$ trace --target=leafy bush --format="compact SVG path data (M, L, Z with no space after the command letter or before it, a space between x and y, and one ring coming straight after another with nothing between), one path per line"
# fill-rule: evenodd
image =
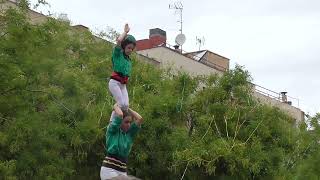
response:
M295 128L293 119L276 108L260 104L252 97L249 73L239 66L227 72L222 76L192 77L182 72L175 73L157 68L139 61L133 56L133 74L128 87L131 107L143 115L145 121L142 130L135 141L129 162L129 173L143 179L181 179L211 179L215 178L258 179L264 178L283 179L302 179L306 177L313 179L319 178L320 172L316 167L319 160L319 129L317 123L313 123L314 131L306 131L306 125ZM80 31L72 27L68 23L50 19L45 23L33 26L25 15L28 2L22 1L19 9L10 9L2 13L0 19L1 26L0 35L0 179L99 179L100 166L104 155L105 130L109 121L113 100L107 89L107 83L111 70L111 60L112 44L94 36L88 31ZM205 88L199 88L205 83Z

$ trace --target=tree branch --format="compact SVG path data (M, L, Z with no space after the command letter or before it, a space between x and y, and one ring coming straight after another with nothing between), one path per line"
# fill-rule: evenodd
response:
M209 130L210 127L211 129L211 125L214 120L214 114L208 128L207 129L205 133L202 137L201 140L205 139L204 138L207 134ZM187 170L188 166L191 161L189 160L181 177L180 180L184 180L183 179Z
M38 92L45 93L49 94L49 95L53 100L55 103L61 106L65 109L74 114L75 112L71 110L61 102L57 99L51 94L48 92L40 90L27 90L27 89L24 91L34 92Z
M228 127L226 116L224 116L225 127L226 131L227 138L229 138Z
M104 102L104 104L102 108L100 113L100 117L98 121L98 125L100 125L100 122L103 114L103 110L105 106L106 102Z
M4 37L4 36L8 34L8 32L6 32L0 36L0 39Z
M212 119L209 125L209 126L206 131L202 138L200 139L203 140L205 136L206 136L208 132L211 127L211 125L214 120L214 116L213 114Z
M16 89L17 89L17 87L13 87L13 88L6 90L3 92L1 92L1 95L3 95L7 93Z
M233 140L233 143L232 148L234 146L236 137L237 137L238 133L240 129L239 125L240 117L240 110L239 113L237 121L236 128Z
M1 120L2 118L2 120L0 124L3 125L4 122L9 120L9 119L2 117L0 117Z
M244 144L246 144L254 133L258 128L263 121L262 119L259 123L250 135L247 139Z

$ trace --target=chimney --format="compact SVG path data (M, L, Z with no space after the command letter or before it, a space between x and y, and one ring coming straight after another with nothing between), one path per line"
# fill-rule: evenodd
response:
M154 46L165 45L166 43L166 31L163 30L158 28L153 28L155 29L150 29L149 32L149 39L151 42L152 46Z
M139 40L136 42L136 50L139 51L153 48L159 46L165 46L166 44L166 32L158 28L154 28L149 30L149 39L145 39Z

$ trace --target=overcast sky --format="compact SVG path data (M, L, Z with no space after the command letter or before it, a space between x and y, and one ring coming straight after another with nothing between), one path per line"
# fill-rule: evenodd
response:
M187 38L184 49L188 51L195 51L199 48L196 42L196 36L205 37L205 43L202 49L207 49L229 58L232 66L236 63L244 66L251 74L255 83L277 92L287 91L289 96L300 99L300 108L307 113L313 114L320 111L320 4L320 0L191 0L182 0L183 6L183 32ZM87 26L92 30L104 30L108 26L112 27L118 31L122 31L124 23L128 22L131 27L131 33L138 39L148 38L149 29L158 27L166 31L168 42L174 45L174 38L179 32L179 15L167 7L176 1L169 0L148 0L126 1L120 0L116 1L102 0L46 0L51 7L36 9L46 14L48 9L53 13L66 13L73 24L81 24ZM31 0L32 4L37 0ZM296 101L292 102L297 105Z

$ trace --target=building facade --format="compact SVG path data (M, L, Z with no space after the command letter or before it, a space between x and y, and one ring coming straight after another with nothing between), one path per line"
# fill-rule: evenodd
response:
M138 54L148 57L160 62L160 67L169 68L174 69L180 71L184 71L192 75L206 75L215 74L222 75L225 71L229 70L229 65L230 59L215 53L208 50L204 50L192 52L181 52L177 46L172 46L167 43L166 32L158 28L149 30L149 39L138 40L136 49ZM291 105L291 102L287 100L286 94L279 93L269 90L258 85L253 84L253 95L262 103L277 107L295 119L297 124L304 121L304 112L300 109L296 107Z
M166 68L170 68L177 71L183 71L193 75L208 75L213 74L222 75L225 71L229 70L229 59L213 52L206 50L191 52L181 52L178 47L167 44L166 32L158 28L150 29L149 34L149 39L138 40L136 46L137 54L137 58L142 61L155 65L157 67ZM277 107L295 119L297 123L304 121L304 112L297 107L291 105L291 102L287 100L287 96L285 94L277 93L257 85L253 84L253 94L260 102ZM33 24L45 23L50 17L29 9L28 12L28 17ZM17 4L15 0L8 0L2 1L0 0L0 13L10 8L17 8ZM89 31L88 27L81 25L77 25L72 28L81 31ZM97 37L97 40L104 40L102 39Z

